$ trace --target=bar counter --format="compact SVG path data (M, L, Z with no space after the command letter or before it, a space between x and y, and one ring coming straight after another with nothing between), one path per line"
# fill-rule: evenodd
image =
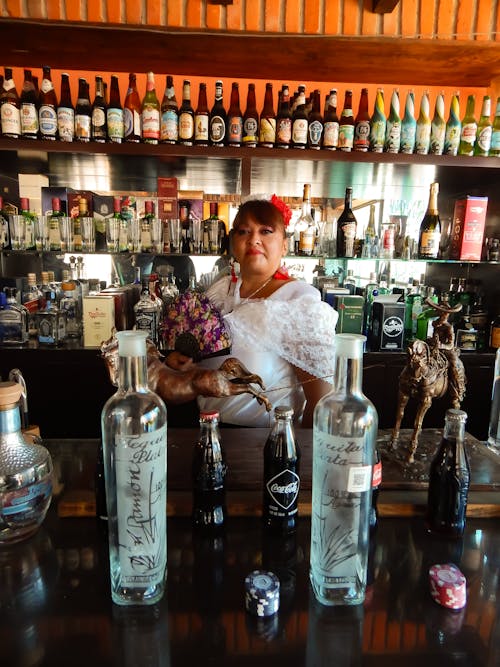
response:
M223 536L194 532L188 515L176 516L171 505L168 520L168 587L162 602L152 607L121 608L111 603L106 532L106 523L91 516L91 505L77 517L76 493L92 485L94 477L96 442L75 441L71 442L46 442L53 456L56 470L55 495L47 517L36 535L23 543L0 548L0 665L8 667L73 665L151 667L203 665L292 665L348 667L352 665L426 665L500 666L500 597L497 590L500 567L500 526L497 519L469 517L463 539L451 542L426 533L422 516L381 516L371 544L367 595L364 605L348 608L327 608L315 602L308 580L310 523L307 511L303 511L295 537L272 537L263 532L254 497L262 489L252 473L247 484L254 489L249 511L239 511L231 500L235 487L228 489L229 518ZM244 578L250 571L262 567L275 571L281 582L280 612L265 621L251 617L244 609ZM438 606L429 595L428 570L433 563L455 562L467 578L467 605L462 611L451 611ZM225 441L236 440L249 430L224 430ZM182 434L173 432L169 442L169 466L174 468L171 450ZM259 428L255 434L254 452L247 446L246 458L254 457ZM181 480L180 472L169 471L169 483L173 476ZM183 449L191 451L187 437Z

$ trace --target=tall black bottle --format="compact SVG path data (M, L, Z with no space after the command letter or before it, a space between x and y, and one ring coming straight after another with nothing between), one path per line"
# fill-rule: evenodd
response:
M276 406L275 411L275 421L264 447L263 521L265 526L277 532L285 534L296 530L298 514L298 499L300 487L299 465L300 459L300 450L295 437L292 421L293 415L293 409L288 406Z
M199 437L194 447L192 463L193 498L193 508L192 517L194 526L220 528L224 525L226 515L225 492L225 482L227 467L218 425L219 412L201 412L200 417L200 428Z
M352 210L352 188L347 186L345 193L345 202L344 209L338 219L337 224L337 257L355 257L355 242L357 227L357 221Z

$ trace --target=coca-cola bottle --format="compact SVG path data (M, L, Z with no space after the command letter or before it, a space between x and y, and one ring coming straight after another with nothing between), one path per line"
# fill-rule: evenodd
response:
M300 450L295 438L292 421L294 410L288 406L276 406L275 411L275 421L264 447L264 480L263 519L265 526L276 531L284 534L294 531L297 525L298 509L298 498L300 486L299 468Z
M225 482L227 467L218 425L219 412L200 412L200 434L194 448L192 463L193 497L193 509L192 518L195 526L220 528L224 524L226 515L225 494Z

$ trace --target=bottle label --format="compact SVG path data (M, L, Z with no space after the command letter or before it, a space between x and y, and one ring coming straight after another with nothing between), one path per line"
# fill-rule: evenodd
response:
M370 147L373 152L382 152L384 147L386 127L386 119L373 121L371 126L370 141Z
M324 125L323 147L335 148L338 146L339 126L338 122L331 121L327 121Z
M374 488L379 487L382 481L382 462L380 459L378 462L374 464L373 468L372 481L372 488Z
M182 112L179 115L179 139L184 140L190 140L193 138L194 130L194 120L192 115L188 113ZM208 136L208 130L207 132L207 138Z
M91 123L91 117L85 114L75 114L75 136L80 139L90 139Z
M496 154L500 153L500 130L497 129L492 131L491 141L490 148L491 151L495 151Z
M59 107L57 111L57 120L59 140L69 142L73 141L75 128L75 116L73 108Z
M166 425L153 432L137 435L115 436L115 451L119 564L122 586L142 588L160 582L164 578L167 557L166 502L166 466L167 434Z
M196 141L208 142L209 134L209 120L208 116L203 114L204 115L195 115L195 121L194 130L195 134L194 137Z
M41 91L45 94L53 90L53 85L51 80L46 78L45 77L42 81L41 87Z
M39 118L40 130L42 135L49 136L55 136L57 132L57 114L56 110L53 106L47 105L41 105L39 111Z
M39 127L38 113L35 104L31 103L21 103L20 115L21 129L22 134L32 134L37 135Z
M446 127L444 123L440 124L432 123L431 127L430 150L431 154L441 155L443 153L445 138L446 131Z
M467 123L462 125L461 134L461 141L473 146L475 142L476 138L477 130L477 123Z
M276 138L276 122L275 118L262 118L260 122L259 141L261 143L274 145Z
M477 139L477 144L481 151L488 153L491 145L492 129L491 125L483 128L478 132Z
M161 116L160 133L160 139L163 141L177 142L178 138L178 116L176 110L168 109L163 112Z
M321 143L321 139L323 131L323 124L318 120L313 120L309 125L308 130L309 140L309 144L312 148L313 146L319 147Z
M276 135L276 144L287 145L291 144L292 126L292 122L291 118L281 118L277 120Z
M284 469L266 482L266 491L269 497L268 512L270 516L283 518L284 517L292 516L297 513L297 503L300 486L300 478L295 471L288 469Z
M39 518L42 509L50 499L52 492L52 483L50 477L37 483L9 492L3 494L2 503L2 512L6 517L10 517L10 521L14 524L22 525L23 522L31 521L35 518Z
M314 232L306 230L300 232L299 247L299 253L307 255L313 255L315 237Z
M340 124L339 129L339 140L338 147L342 150L346 151L350 151L353 147L354 137L354 125L350 125Z
M440 234L439 230L426 230L422 232L420 241L419 254L420 255L431 258L437 258L439 249Z
M401 134L400 149L402 153L409 154L413 153L415 147L416 135L416 123L406 123L403 121L401 129Z
M128 108L124 108L124 136L127 137L133 136L136 137L140 137L141 133L141 118L139 113L135 110Z
M428 154L429 150L430 142L431 123L424 123L418 124L417 122L415 152L418 154Z
M401 122L398 121L396 122L387 121L386 130L386 135L385 148L386 152L393 153L398 153L400 149L401 141Z
M353 143L355 150L362 151L368 151L369 146L370 130L370 125L369 121L363 121L358 122L355 127L354 139L354 143Z
M445 155L457 155L458 150L460 141L460 131L461 129L459 124L455 125L450 125L448 124L446 128L445 135L445 143L443 151Z
M258 123L257 119L251 117L244 119L243 126L243 143L257 142Z
M242 117L240 116L231 116L228 121L228 143L241 143L243 130Z
M160 133L160 116L158 108L147 106L146 105L142 111L142 137L146 139L159 139Z
M0 108L0 115L2 134L19 135L21 134L20 110L15 106L8 102L4 102Z
M292 141L294 144L305 145L307 144L308 128L308 123L307 119L298 118L293 121L292 128Z
M220 116L216 115L210 119L210 140L215 143L222 143L224 140L226 132L226 127L224 119Z
M124 136L124 114L122 108L108 108L106 114L107 128L109 139L112 141L121 141Z

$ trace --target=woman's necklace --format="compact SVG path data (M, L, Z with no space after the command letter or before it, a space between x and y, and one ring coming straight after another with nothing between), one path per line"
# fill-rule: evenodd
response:
M248 296L241 300L240 301L238 305L240 305L240 306L245 304L257 294L262 290L270 283L274 276L274 274L273 274L260 286L255 290ZM241 285L240 288L241 290Z

